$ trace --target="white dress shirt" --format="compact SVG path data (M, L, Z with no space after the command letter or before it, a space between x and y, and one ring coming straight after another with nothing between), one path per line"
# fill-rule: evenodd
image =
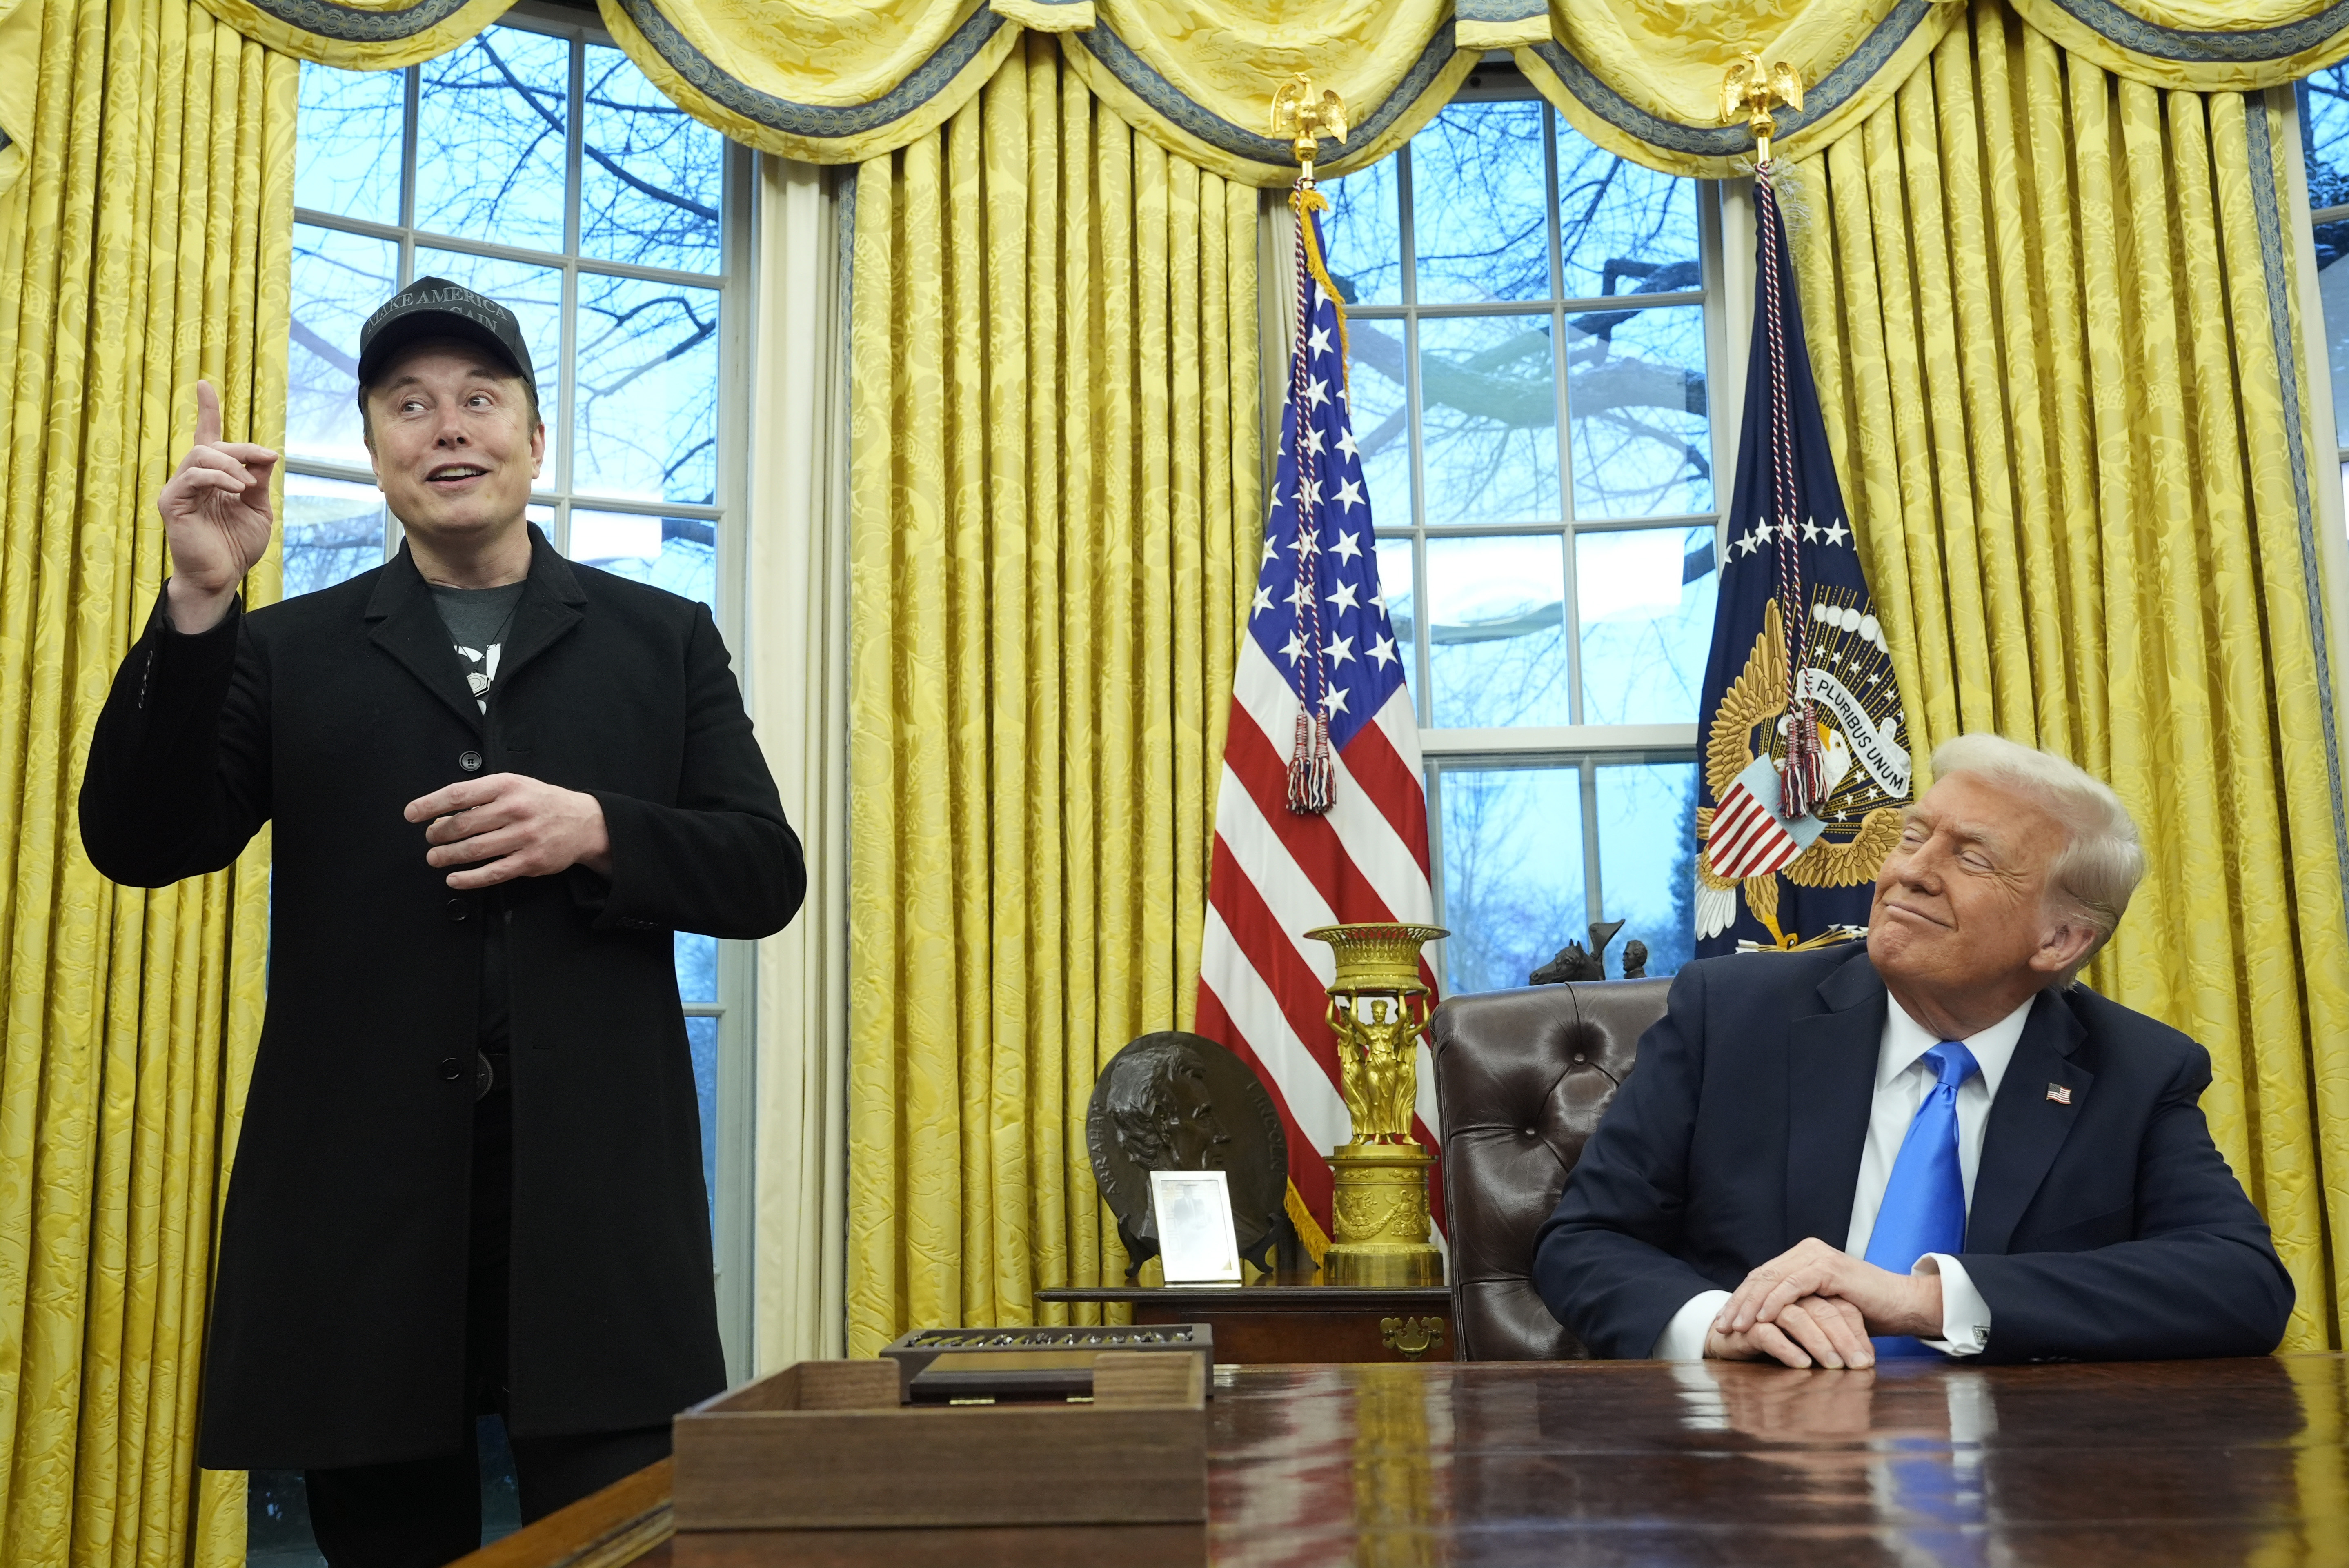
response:
M1853 1257L1864 1257L1896 1159L1916 1113L1938 1079L1922 1054L1941 1042L1889 996L1867 1137L1857 1173L1852 1212L1843 1249ZM1968 1212L1971 1207L1989 1112L2036 996L1989 1027L1964 1040L1981 1069L1963 1082L1957 1092L1958 1151ZM1941 1274L1943 1336L1922 1342L1951 1356L1978 1355L1987 1344L1991 1310L1955 1256L1930 1253L1919 1260L1913 1272ZM1713 1289L1695 1295L1672 1317L1651 1351L1653 1358L1684 1361L1702 1358L1713 1319L1733 1293Z

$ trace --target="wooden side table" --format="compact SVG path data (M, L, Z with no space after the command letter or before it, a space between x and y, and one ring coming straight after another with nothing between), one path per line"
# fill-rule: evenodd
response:
M1213 1326L1217 1362L1253 1365L1358 1362L1450 1361L1454 1357L1450 1291L1443 1285L1383 1289L1319 1285L1318 1271L1299 1275L1286 1274L1239 1286L1108 1286L1043 1289L1036 1293L1039 1303L1131 1305L1135 1325L1204 1323Z

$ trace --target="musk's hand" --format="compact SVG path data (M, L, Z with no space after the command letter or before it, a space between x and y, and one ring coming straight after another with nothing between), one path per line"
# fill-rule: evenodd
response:
M451 889L476 890L520 878L553 875L578 864L608 877L611 871L610 843L600 803L592 794L564 789L523 775L503 773L460 782L410 802L403 811L408 821L427 823L428 863L437 868L462 866L445 879Z
M198 634L215 626L224 615L241 581L267 549L274 523L268 486L279 454L257 444L222 440L220 399L209 381L198 381L196 419L190 449L158 496L157 506L164 522L173 569L167 588L172 626L181 633Z
M1742 1336L1780 1320L1789 1308L1816 1297L1847 1303L1863 1317L1868 1335L1939 1338L1943 1329L1940 1282L1937 1273L1900 1274L1878 1267L1813 1237L1753 1270L1717 1315L1713 1329L1725 1336Z
M1718 1316L1708 1333L1704 1355L1710 1358L1728 1360L1775 1360L1792 1367L1860 1368L1873 1367L1873 1349L1860 1312L1847 1302L1810 1295L1787 1304L1770 1322L1754 1322L1743 1331L1726 1331Z

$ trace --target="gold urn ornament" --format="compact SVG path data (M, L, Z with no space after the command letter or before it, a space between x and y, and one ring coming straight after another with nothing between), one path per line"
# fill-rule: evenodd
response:
M1350 1117L1352 1138L1330 1154L1334 1178L1332 1243L1322 1262L1323 1283L1335 1285L1392 1287L1442 1284L1444 1258L1432 1242L1428 1177L1434 1157L1411 1132L1416 1096L1416 1047L1426 1031L1433 996L1421 974L1421 947L1449 932L1427 925L1379 923L1324 926L1303 934L1331 944L1337 964L1325 1014L1339 1047L1342 1095Z

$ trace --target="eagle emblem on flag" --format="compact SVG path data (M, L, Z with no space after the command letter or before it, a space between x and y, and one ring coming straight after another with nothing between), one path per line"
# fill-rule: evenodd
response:
M1848 523L1810 366L1783 225L1767 162L1756 171L1756 311L1739 457L1710 659L1700 708L1702 751L1697 821L1696 934L1700 956L1757 946L1785 948L1840 939L1865 928L1876 874L1900 835L1913 785L1899 683Z

